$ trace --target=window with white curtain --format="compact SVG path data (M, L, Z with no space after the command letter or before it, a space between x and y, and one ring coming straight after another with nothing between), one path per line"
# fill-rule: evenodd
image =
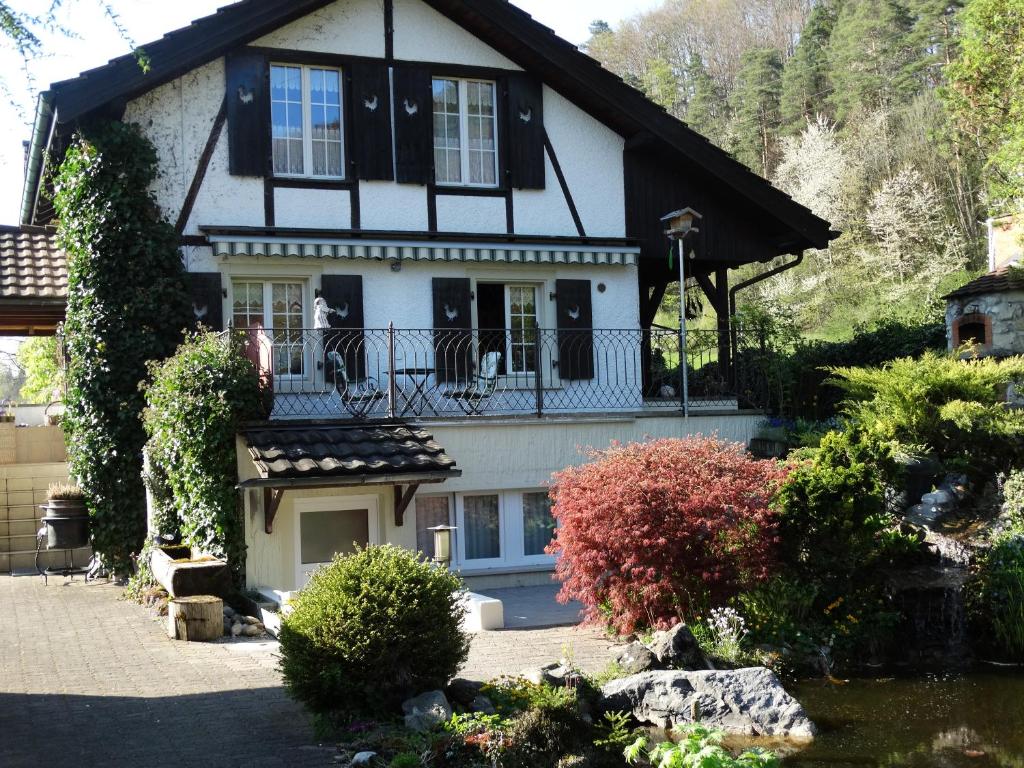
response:
M417 550L429 559L433 558L435 554L434 545L434 534L430 528L451 524L449 496L417 496L415 500L416 531L417 539Z
M494 82L468 79L434 78L433 83L433 111L435 170L435 180L438 184L489 187L498 187L498 163L496 86Z
M342 73L339 69L294 65L272 64L270 74L273 171L275 175L339 179L344 178L344 150L342 120Z
M544 551L553 538L556 528L547 491L521 490L498 491L456 494L456 534L459 565L467 570L524 566L540 566L552 564L555 558Z

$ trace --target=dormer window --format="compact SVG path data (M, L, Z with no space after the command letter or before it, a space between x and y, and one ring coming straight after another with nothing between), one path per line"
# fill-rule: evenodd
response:
M498 175L496 87L495 82L471 79L433 78L433 121L435 180L437 184L478 187L498 187Z
M342 129L342 116L341 71L337 69L295 65L272 64L270 70L273 171L275 176L340 179L344 178L344 151Z

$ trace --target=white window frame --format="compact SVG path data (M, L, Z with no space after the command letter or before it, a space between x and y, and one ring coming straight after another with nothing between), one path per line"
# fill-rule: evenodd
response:
M486 490L457 493L455 503L456 529L456 560L453 564L468 572L472 572L520 567L554 566L558 558L552 555L525 555L524 509L523 495L529 493L548 493L547 489L541 488L518 489ZM465 554L465 497L484 496L498 496L500 557L480 560L467 560Z
M439 75L432 78L432 89L434 81L448 81L457 83L459 96L459 149L462 180L457 182L443 181L438 180L436 167L434 175L435 184L440 187L491 189L499 189L501 185L500 171L501 172L498 111L498 86L496 81L479 78L463 78ZM474 182L470 181L469 141L468 84L475 83L488 85L492 88L494 111L492 118L494 138L494 183ZM432 135L432 157L435 147L433 143L437 139Z
M508 548L508 538L506 530L506 519L504 499L504 493L499 490L484 490L481 491L461 493L456 495L456 525L461 535L457 537L458 563L463 566L472 570L500 567L506 564L506 560ZM498 507L499 557L493 558L468 560L466 556L466 540L468 535L465 516L465 497L496 496L498 501Z
M534 290L535 294L534 306L535 312L534 316L537 328L543 328L541 306L541 298L544 286L540 284L523 281L504 284L505 304L505 325L509 330L508 346L505 352L507 359L506 369L508 377L532 377L538 374L537 370L529 370L517 371L513 370L513 346L512 333L514 329L512 323L512 302L511 297L512 289L530 288ZM535 360L535 365L541 369L541 375L544 368L543 361L544 349L542 344L540 351L540 359Z
M339 512L367 510L368 518L368 545L379 545L381 541L379 511L379 497L375 495L359 495L357 496L340 496L305 498L299 498L294 501L295 533L294 557L296 589L303 589L311 574L326 564L303 564L301 548L301 527L303 514L314 512Z
M344 72L341 68L323 65L310 65L282 62L271 62L271 80L274 67L301 69L301 89L303 128L302 142L303 146L303 173L273 172L274 178L314 179L342 181L346 179L345 91ZM340 175L316 174L312 172L313 166L312 106L311 99L311 70L337 72L339 79L339 106L341 138L340 143ZM273 137L271 128L271 166L273 171ZM270 101L271 113L269 117L272 122L273 98L271 93Z
M274 335L289 329L278 329L273 326L273 285L300 285L302 300L302 320L301 327L293 330L305 330L309 328L311 315L309 279L304 277L288 277L231 275L229 279L231 295L228 302L230 322L233 328L234 322L234 283L258 283L263 285L263 315L264 329L273 339ZM313 368L312 351L306 349L305 334L303 334L303 370L301 374L278 374L275 368L274 375L275 380L303 380L308 379Z

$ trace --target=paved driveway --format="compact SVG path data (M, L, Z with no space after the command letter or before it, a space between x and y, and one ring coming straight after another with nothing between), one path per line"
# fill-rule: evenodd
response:
M47 588L39 578L0 576L0 768L105 768L109 766L142 766L156 768L202 765L298 768L333 765L334 746L317 743L304 710L285 695L276 666L277 642L236 640L206 644L173 642L166 637L163 622L154 621L147 609L119 599L120 587L51 578ZM597 672L607 664L609 643L596 631L564 626L476 634L462 675L483 681L558 660L567 651L585 671ZM526 591L512 598L517 615L551 619L551 595Z
M0 576L0 765L4 768L99 768L109 766L179 767L189 765L283 767L330 766L335 752L333 745L318 745L302 708L286 697L275 668L274 643L242 642L199 644L172 642L144 608L118 599L120 588L103 584L84 585L80 577L65 585L58 576L45 588L40 578Z

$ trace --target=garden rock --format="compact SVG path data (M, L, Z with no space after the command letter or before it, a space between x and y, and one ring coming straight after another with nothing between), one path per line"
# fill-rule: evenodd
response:
M700 669L707 668L706 661L697 641L688 627L681 622L671 629L666 631L660 631L655 633L648 647L662 666L685 670Z
M243 630L243 626L240 622L235 622L232 626L230 631L232 637L237 637L241 635Z
M614 649L612 654L614 662L629 675L636 674L658 668L658 660L652 651L637 640L622 647Z
M455 678L450 682L445 691L448 700L452 703L466 708L470 707L479 694L483 685L481 682L469 680L462 678Z
M377 752L368 751L356 753L349 765L354 768L358 766L369 766L377 756Z
M415 731L426 731L451 719L453 713L450 704L442 691L431 691L405 701L402 705L406 727Z
M263 634L263 630L260 626L252 624L248 624L243 627L242 633L247 637L255 637L259 636Z
M564 680L563 665L558 662L553 662L541 667L527 669L520 673L520 677L536 685L546 684L553 685L558 685L562 684Z
M677 724L700 721L703 725L737 735L783 738L801 741L811 740L817 731L800 703L787 693L774 673L763 667L736 670L716 671L654 671L612 681L602 687L601 710L606 711L629 711L641 722L668 729Z
M496 714L496 710L490 699L482 695L477 695L471 702L468 707L471 712L475 712L487 715L492 715Z

